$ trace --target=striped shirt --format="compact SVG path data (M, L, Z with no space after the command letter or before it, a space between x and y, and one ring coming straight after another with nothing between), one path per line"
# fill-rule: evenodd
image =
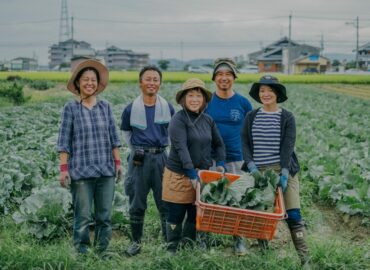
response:
M113 176L115 172L112 149L120 146L119 136L117 132L113 115L111 108L108 102L99 100L93 108L89 109L84 106L77 101L71 101L64 106L62 113L57 148L58 152L65 152L69 154L68 166L70 175L72 180L76 180L80 179L107 176Z
M254 147L253 150L253 159L257 167L274 164L280 164L280 156L281 124L281 109L275 112L267 112L262 109L257 112L256 117L253 123L252 128L252 134Z

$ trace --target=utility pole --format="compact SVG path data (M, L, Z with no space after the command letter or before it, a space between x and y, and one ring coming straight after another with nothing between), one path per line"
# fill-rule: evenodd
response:
M356 63L356 69L359 69L359 17L357 16L354 22L346 22L346 25L354 25L356 28L356 61L355 59Z
M356 69L359 69L359 18L357 15L356 20L355 26L356 28Z
M321 36L320 47L320 54L322 55L324 48L324 36L322 32Z
M72 42L71 55L71 59L73 58L74 54L74 29L73 25L74 21L74 17L72 15L71 20L71 38Z
M182 69L184 65L183 56L183 41L181 41L180 44L180 48L181 52L180 50L181 56L181 61Z
M288 43L287 58L288 70L287 68L288 74L289 75L291 73L290 68L290 56L291 40L291 29L292 13L290 13L289 18L289 30Z

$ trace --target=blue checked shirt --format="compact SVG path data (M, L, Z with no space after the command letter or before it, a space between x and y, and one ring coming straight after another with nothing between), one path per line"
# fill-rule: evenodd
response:
M65 152L69 154L68 166L71 179L75 180L94 177L111 176L115 175L115 166L112 152L113 148L120 146L120 142L111 108L107 101L98 100L96 105L90 110L77 101L71 101L64 106L61 117L61 122L57 146L58 152Z

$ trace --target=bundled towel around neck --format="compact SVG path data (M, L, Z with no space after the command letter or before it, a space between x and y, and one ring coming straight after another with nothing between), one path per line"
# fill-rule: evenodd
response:
M143 99L143 94L137 97L134 101L132 105L130 120L130 125L137 128L144 130L147 128L147 122L145 109L145 105ZM155 111L154 122L157 124L164 124L169 123L171 117L170 108L168 103L165 99L158 95L157 96L155 106Z

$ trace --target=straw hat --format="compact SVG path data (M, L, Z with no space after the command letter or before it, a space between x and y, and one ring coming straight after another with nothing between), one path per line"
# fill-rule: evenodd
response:
M177 103L179 103L181 99L186 93L187 91L192 89L197 88L201 89L204 94L205 94L207 104L211 100L212 96L212 95L211 91L206 88L205 83L201 80L197 78L190 78L192 79L188 79L182 86L182 90L181 88L176 94L176 99Z
M96 95L102 92L106 87L108 83L109 79L109 72L105 65L99 61L95 59L88 59L80 62L72 71L72 75L67 84L67 89L71 91L74 95L79 95L79 91L76 87L74 82L75 82L77 74L83 69L89 67L96 69L99 74L100 80L99 78L99 83L97 87L97 89L95 93Z

